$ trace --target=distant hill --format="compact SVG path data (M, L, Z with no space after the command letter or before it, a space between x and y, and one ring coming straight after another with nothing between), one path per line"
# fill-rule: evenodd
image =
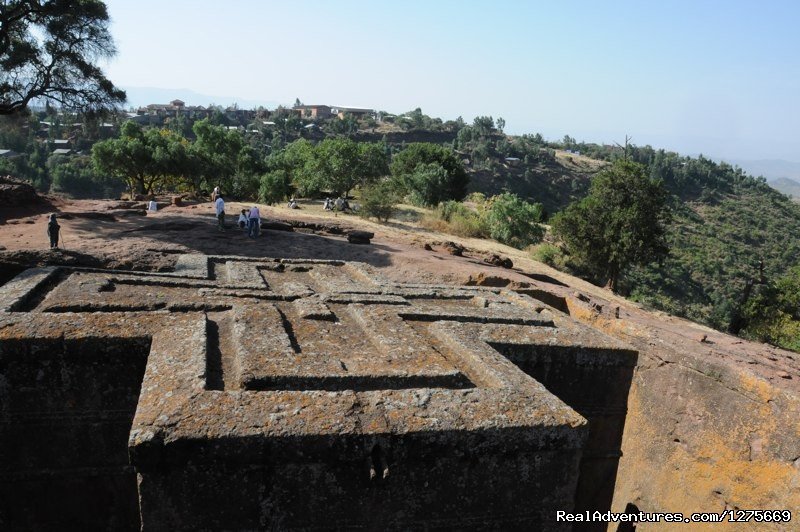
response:
M787 178L780 178L770 181L769 182L770 186L783 193L792 196L794 201L800 202L800 182Z
M791 161L777 159L745 160L722 158L725 162L740 167L749 174L755 176L763 176L770 182L783 178L787 178L800 181L800 163Z
M127 86L122 88L127 92L128 100L125 107L139 107L155 103L167 103L178 98L188 105L199 105L206 106L214 104L226 107L235 103L241 108L249 109L261 106L272 109L281 104L277 102L268 100L251 100L234 96L215 96L203 94L187 89L176 89L149 87L135 87Z

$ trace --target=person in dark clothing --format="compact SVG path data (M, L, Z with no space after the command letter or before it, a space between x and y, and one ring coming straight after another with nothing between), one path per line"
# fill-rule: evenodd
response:
M56 214L50 214L47 229L47 234L49 238L50 242L50 248L56 248L58 247L60 227L56 219Z

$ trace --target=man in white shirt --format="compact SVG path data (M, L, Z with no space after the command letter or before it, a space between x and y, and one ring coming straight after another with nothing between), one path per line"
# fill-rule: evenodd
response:
M225 231L225 226L224 222L225 214L224 208L225 204L221 195L216 198L215 205L216 214L218 221L218 231Z
M251 238L255 238L258 236L260 228L260 212L257 206L253 206L250 210L248 215L249 223L249 231L248 236Z

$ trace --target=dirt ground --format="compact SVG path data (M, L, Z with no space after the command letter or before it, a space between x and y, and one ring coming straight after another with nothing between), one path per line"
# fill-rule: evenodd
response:
M39 204L13 208L0 208L0 264L0 283L27 267L44 264L79 264L115 268L163 271L171 269L178 254L189 253L360 261L376 267L385 277L404 282L495 285L549 292L567 303L571 314L645 350L659 343L667 343L675 350L717 358L724 363L744 368L782 388L800 389L800 355L724 334L686 320L646 310L606 290L560 272L529 258L525 252L490 241L457 237L423 229L415 220L417 213L411 208L403 209L397 217L384 224L362 219L356 215L324 212L321 202L301 202L300 209L259 205L264 221L280 221L295 225L294 231L266 229L258 239L250 239L234 225L239 211L252 205L233 202L226 205L228 231L217 231L213 205L209 202L179 206L170 205L169 198L159 198L159 212L144 214L143 204L108 200L74 200L48 196ZM52 211L58 215L62 230L61 250L50 251L46 233L47 217ZM345 233L355 229L375 232L370 245L350 244ZM483 262L491 253L512 259L514 267L509 270ZM464 256L453 256L441 245L449 240L465 246Z

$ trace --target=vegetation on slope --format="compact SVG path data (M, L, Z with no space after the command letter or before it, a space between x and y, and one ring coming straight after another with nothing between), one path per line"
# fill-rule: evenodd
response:
M493 237L520 247L539 241L539 224L586 197L595 174L622 158L642 164L648 177L662 181L669 194L666 200L671 216L664 238L671 252L658 263L630 267L619 276L617 288L634 300L723 329L790 346L798 314L790 308L793 298L773 295L786 292L787 272L800 260L800 205L739 169L701 157L691 158L653 148L579 143L569 136L553 143L540 135L506 136L502 119L479 117L471 124L430 118L417 109L398 117L382 113L359 120L352 116L314 122L281 107L269 114L270 120L232 126L221 109L205 121L193 123L180 117L153 129L134 131L131 126L122 127L118 116L109 118L113 127L102 127L99 119L48 110L0 119L0 144L21 154L17 158L0 160L0 170L33 181L40 190L68 191L76 195L116 194L126 185L145 190L209 190L218 183L231 196L277 202L294 193L346 193L352 186L363 188L369 215L384 219L391 214L394 202L404 196L424 205L443 204L428 221L463 235ZM145 182L124 173L125 161L116 166L92 165L88 152L103 139L121 140L127 134L139 143L155 147L147 154L138 153L139 145L118 146L107 155L125 155L123 148L142 156L140 169ZM607 279L565 252L565 246L550 235L537 249L537 258L602 285ZM498 207L498 218L522 236L500 233L497 221L490 222L489 207L495 203L511 208L507 213ZM57 139L68 138L75 154L66 157L52 154ZM462 208L446 202L472 192ZM771 310L764 307L770 299L780 298L783 306ZM759 304L773 320L767 324L758 318ZM527 224L515 225L517 213L524 213ZM439 144L410 145L423 138ZM43 124L50 124L42 139Z

